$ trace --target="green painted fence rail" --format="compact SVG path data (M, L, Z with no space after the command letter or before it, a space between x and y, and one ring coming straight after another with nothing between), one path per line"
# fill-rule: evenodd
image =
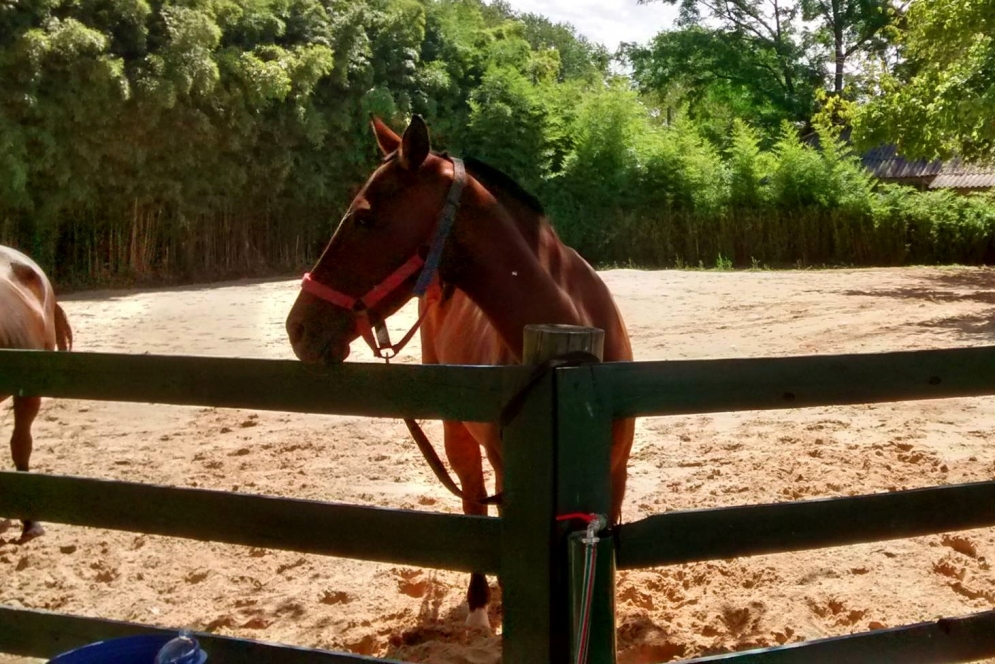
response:
M522 384L529 374L529 367L418 365L346 363L338 366L315 366L296 361L182 356L0 350L0 393L34 395L59 398L206 406L371 417L442 419L469 421L497 421L503 401L514 386Z
M942 619L935 621L832 638L815 640L768 649L744 651L686 660L679 664L881 664L887 662L906 664L937 664L975 661L995 656L995 611L988 611L968 616Z
M0 652L23 656L48 658L87 644L102 640L144 634L175 634L176 630L165 629L134 623L60 614L41 610L21 609L0 606ZM193 632L209 656L208 661L213 664L390 664L395 660L377 659L356 655L270 643L246 639L220 636L208 633Z
M556 498L549 490L555 470L554 376L550 375L533 390L517 418L503 430L507 446L515 451L507 456L507 466L523 469L505 484L504 515L499 519L384 509L77 478L0 472L0 513L86 525L366 559L500 574L504 587L503 653L506 660L524 664L548 664L566 645L551 630L555 609ZM507 399L532 375L529 367L385 365L350 363L333 367L318 367L290 361L199 357L0 350L0 392L50 397L253 409L360 416L495 421ZM52 651L39 640L27 651L11 630L0 629L0 651L44 656ZM117 623L98 620L79 642L121 634L100 627ZM306 650L295 649L296 654L273 654L273 662L310 661ZM381 661L326 653L318 661ZM20 612L6 606L5 616Z
M748 410L785 409L927 399L982 396L995 394L995 346L873 354L619 363L607 363L593 367L563 371L593 371L596 379L611 396L614 417L683 415Z
M495 518L353 506L228 492L8 471L0 473L0 516L85 526L365 560L496 574L500 569L501 523Z
M618 568L628 569L849 545L883 540L907 538L950 531L995 526L995 482L982 482L850 497L670 512L621 525L616 534Z
M570 511L604 511L608 503L608 454L612 418L791 408L995 395L995 346L991 347L858 355L601 364L557 369L537 382L518 415L505 429L505 505L500 519L414 512L76 478L0 473L0 512L46 520L333 555L498 573L504 582L503 659L514 664L560 664L567 661L566 535L555 516ZM385 366L353 363L330 368L283 361L0 350L0 390L54 397L228 407L365 416L495 421L508 397L528 379L530 367ZM623 525L613 531L617 566L626 569L909 537L995 525L995 481L851 497L665 513ZM987 613L768 649L688 660L688 664L725 661L812 664L846 662L964 662L995 655L995 613ZM0 607L0 651L45 656L99 638L151 630L144 626ZM232 639L207 642L214 661L295 662L373 662L381 660ZM613 639L601 639L590 664L614 662ZM395 544L356 532L399 533ZM614 618L603 606L595 611L605 622ZM215 514L191 526L190 515Z

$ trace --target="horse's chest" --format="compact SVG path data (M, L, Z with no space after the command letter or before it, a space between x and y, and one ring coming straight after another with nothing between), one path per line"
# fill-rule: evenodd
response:
M438 363L449 364L487 365L505 363L506 350L497 332L480 309L459 292L450 301L444 304L432 303L434 309L426 319L426 332L423 343L430 345L431 354Z

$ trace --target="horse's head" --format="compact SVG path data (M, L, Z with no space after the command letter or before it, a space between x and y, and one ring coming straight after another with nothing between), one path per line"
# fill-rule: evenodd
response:
M348 357L350 342L361 334L371 343L371 329L403 306L434 275L444 239L436 231L452 224L463 183L462 165L431 153L428 128L419 116L414 117L401 138L378 119L372 119L372 128L384 160L355 197L316 265L305 277L300 293L288 316L286 327L295 354L303 361L337 363Z

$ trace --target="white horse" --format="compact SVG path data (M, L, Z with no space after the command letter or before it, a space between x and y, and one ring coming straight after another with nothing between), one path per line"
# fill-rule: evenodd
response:
M72 345L72 332L63 309L57 304L52 286L44 273L36 263L19 251L0 245L0 349L70 350ZM33 445L31 426L41 406L41 397L13 396L14 428L10 443L13 461L17 470L27 472ZM25 541L43 534L44 530L38 522L24 521L21 540ZM12 395L0 394L0 404Z

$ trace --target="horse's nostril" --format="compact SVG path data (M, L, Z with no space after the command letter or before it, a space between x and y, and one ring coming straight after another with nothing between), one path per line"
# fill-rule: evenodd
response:
M299 322L288 322L287 329L290 341L292 344L296 344L303 338L305 330L304 324Z

